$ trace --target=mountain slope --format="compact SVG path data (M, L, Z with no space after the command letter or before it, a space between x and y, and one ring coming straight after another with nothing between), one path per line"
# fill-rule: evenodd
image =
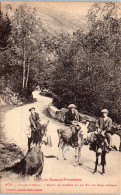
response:
M79 29L82 29L85 33L88 32L87 23L87 21L86 16L80 15L75 15L67 12L63 12L65 11L54 8L47 8L41 7L43 8L38 8L37 13L38 16L42 22L42 24L45 30L47 30L50 34L55 35L57 35L61 33L72 33Z

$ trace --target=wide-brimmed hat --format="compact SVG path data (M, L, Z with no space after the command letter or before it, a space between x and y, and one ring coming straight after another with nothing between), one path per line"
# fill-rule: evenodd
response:
M33 108L35 111L35 107L33 107L29 109L30 112Z
M102 108L101 113L108 113L108 110L107 109L103 109Z
M73 108L77 108L74 104L70 104L68 107L69 109Z

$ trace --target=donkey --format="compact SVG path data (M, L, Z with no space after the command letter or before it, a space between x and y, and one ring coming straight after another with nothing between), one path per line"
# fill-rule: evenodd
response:
M14 165L13 166L4 168L3 172L4 171L11 171L17 174L18 174L23 177L35 175L35 176L38 180L41 176L43 170L44 164L44 155L39 146L34 146L34 147L30 149L22 160Z
M90 143L90 147L89 149L94 151L96 155L96 158L94 172L93 171L94 175L97 171L97 167L99 162L99 156L101 156L102 173L103 175L105 172L106 158L106 154L109 152L105 142L105 136L104 136L100 133L98 134L94 134L94 136L95 136L93 141Z
M62 151L62 156L65 161L66 159L64 155L64 149L66 145L69 145L75 148L75 159L74 164L75 168L78 164L81 165L82 165L82 163L80 159L81 159L81 153L82 147L86 142L86 140L89 122L87 121L86 120L86 124L85 124L81 122L77 122L75 125L75 134L73 135L71 130L70 127L68 127L64 129L57 129L57 132L59 137L59 141L58 146L60 152L60 148ZM59 158L57 155L57 160L59 160Z
M40 146L41 145L43 136L46 134L48 125L49 123L49 121L47 121L47 123L42 125L41 127L42 128L35 131L31 133L34 135L31 135L30 139L28 136L28 152L30 150L30 146L33 141L33 145L34 143L37 147L37 145Z

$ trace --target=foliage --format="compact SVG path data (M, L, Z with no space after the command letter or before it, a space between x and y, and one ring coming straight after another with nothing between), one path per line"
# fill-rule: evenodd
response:
M28 94L28 90L32 92L32 91L37 84L40 83L40 75L43 74L43 64L45 64L46 60L46 50L45 45L43 48L43 44L46 39L48 35L44 29L43 30L41 22L37 16L36 9L29 7L25 4L22 4L19 6L14 10L12 10L12 13L15 13L10 17L11 27L11 35L7 38L8 46L2 55L4 59L4 62L3 75L7 75L7 85L13 89L14 91L24 95ZM3 28L3 32L5 27Z
M8 43L8 39L11 33L11 23L9 19L7 13L6 15L2 15L4 14L0 11L0 60L1 58L0 63L0 74L1 80L0 85L0 89L4 88L6 85L7 75L6 68L7 68L4 63L3 60L4 62L5 54L6 49L7 51Z
M121 104L120 100L121 94L121 79L120 75L121 65L120 67L121 61L121 19L116 17L117 9L114 3L106 3L104 4L96 3L89 12L88 16L89 28L89 32L87 35L83 35L83 32L77 31L73 36L69 44L69 49L68 48L68 44L61 45L61 51L64 47L63 54L58 62L62 64L56 70L55 77L55 81L53 87L53 91L60 97L53 102L57 105L60 106L60 105L65 106L70 103L75 103L82 112L90 113L99 116L100 111L103 107L109 109L110 115L114 120L120 122L121 108ZM67 41L68 39L68 35L65 39ZM64 50L66 51L64 54Z

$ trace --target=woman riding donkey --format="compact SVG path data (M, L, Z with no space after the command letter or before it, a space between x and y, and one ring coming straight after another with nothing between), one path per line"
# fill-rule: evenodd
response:
M35 108L33 107L28 110L32 113L31 114L29 118L31 130L31 136L28 140L28 149L30 149L30 145L33 140L33 144L35 143L37 146L38 140L39 142L41 138L42 140L42 134L41 129L42 125L40 123L40 119L39 114L35 112Z

